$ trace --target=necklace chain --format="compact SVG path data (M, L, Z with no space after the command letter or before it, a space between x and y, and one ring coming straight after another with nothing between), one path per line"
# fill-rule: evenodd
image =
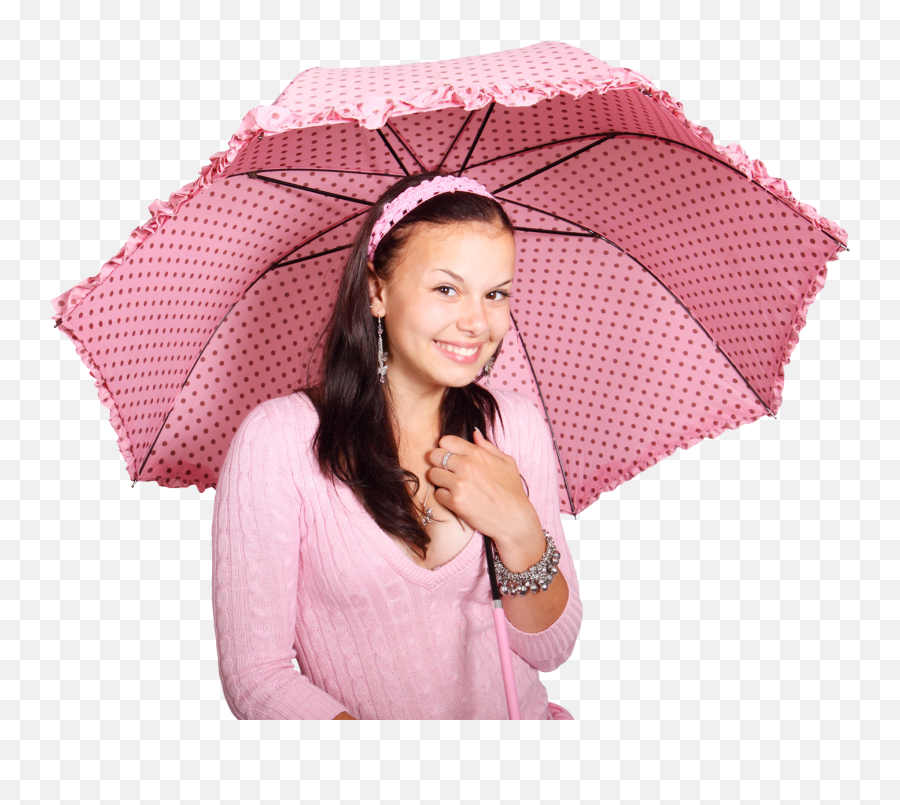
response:
M428 524L433 521L433 507L429 508L424 504L426 503L431 484L429 483L426 493L425 500L422 504L425 514L422 520L422 524L424 525Z
M431 485L430 481L426 490L425 502L419 501L418 495L414 496L417 501L422 503L422 507L424 510L424 515L421 520L422 525L426 525L430 523L434 520L433 513L433 507L429 508L426 506L428 494L429 494Z

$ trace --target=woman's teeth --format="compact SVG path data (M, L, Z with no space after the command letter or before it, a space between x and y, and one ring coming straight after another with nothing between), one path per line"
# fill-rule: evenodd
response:
M466 350L437 341L436 341L441 347L449 351L453 352L462 356L472 356L478 351L478 347Z

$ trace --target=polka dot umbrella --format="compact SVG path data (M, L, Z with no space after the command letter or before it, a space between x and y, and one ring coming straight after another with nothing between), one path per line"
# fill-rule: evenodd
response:
M492 373L492 385L523 393L544 413L557 456L560 510L573 514L674 452L779 411L786 365L826 275L826 264L847 248L847 232L792 196L787 186L736 145L718 146L709 130L686 119L681 104L636 71L609 66L586 51L555 41L492 54L399 66L304 70L271 105L251 109L224 151L214 154L193 183L150 205L151 217L97 273L52 300L54 318L94 377L131 478L172 487L214 488L230 442L244 418L261 401L291 393L316 375L312 348L329 317L344 258L365 213L383 190L404 175L437 168L479 180L500 200L517 230L518 265L512 323Z

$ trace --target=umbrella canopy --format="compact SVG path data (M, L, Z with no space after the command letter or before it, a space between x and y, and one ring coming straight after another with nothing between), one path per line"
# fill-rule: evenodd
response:
M132 479L174 487L213 488L233 437L247 413L264 400L288 394L318 377L315 347L327 323L347 252L366 212L384 190L402 176L438 168L480 181L496 196L516 227L517 263L511 327L491 374L492 385L526 394L545 414L559 458L560 510L577 515L600 496L676 451L779 411L785 372L809 308L826 279L826 264L847 248L847 232L792 196L787 186L736 145L717 146L709 130L686 119L680 103L635 71L609 66L586 51L555 41L498 53L411 65L359 68L313 68L298 75L272 104L248 112L226 149L214 155L197 180L149 206L152 216L96 274L52 300L53 316L93 375Z

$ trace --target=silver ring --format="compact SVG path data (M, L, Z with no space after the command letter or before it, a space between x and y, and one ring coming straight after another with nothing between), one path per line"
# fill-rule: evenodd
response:
M448 451L444 456L442 462L442 467L447 470L447 463L449 459L450 456L454 454L452 451Z

